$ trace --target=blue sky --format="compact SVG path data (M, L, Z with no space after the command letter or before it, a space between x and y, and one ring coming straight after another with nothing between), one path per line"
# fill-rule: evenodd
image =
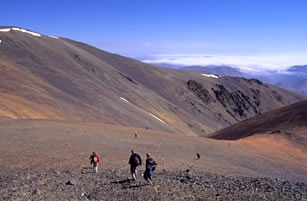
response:
M0 24L18 26L36 31L45 34L66 37L91 44L105 50L132 57L147 58L157 55L193 55L198 54L214 56L274 56L300 54L304 56L307 51L307 0L301 0L99 0L95 1L73 0L46 0L42 1L30 0L1 0Z

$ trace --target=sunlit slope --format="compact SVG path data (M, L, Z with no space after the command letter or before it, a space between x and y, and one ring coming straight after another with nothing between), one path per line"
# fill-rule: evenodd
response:
M0 27L0 84L0 118L27 119L49 119L102 122L157 130L188 135L205 135L261 113L293 103L303 99L301 96L273 86L264 84L256 80L226 77L215 78L200 75L199 73L155 67L129 58L106 52L86 44L66 39L49 37L42 34L38 35L11 29L10 31L1 31L8 27Z

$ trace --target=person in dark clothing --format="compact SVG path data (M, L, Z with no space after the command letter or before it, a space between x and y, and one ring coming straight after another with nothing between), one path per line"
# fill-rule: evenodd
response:
M135 181L136 179L137 171L137 167L142 165L142 161L140 155L134 152L134 150L131 150L131 155L129 160L130 168L131 175L133 180Z
M197 155L197 159L200 159L200 154L199 153L195 154Z
M150 153L147 153L146 156L147 157L146 162L146 168L144 174L144 179L150 184L152 184L152 173L155 169L157 165L157 164L152 158Z
M90 163L93 167L93 172L96 173L98 172L98 168L99 158L96 152L93 152L89 159L90 161Z

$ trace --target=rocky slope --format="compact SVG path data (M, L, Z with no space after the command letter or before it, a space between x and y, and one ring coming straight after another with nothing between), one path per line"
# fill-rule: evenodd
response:
M23 119L46 119L100 122L149 129L194 136L205 136L211 133L258 114L302 100L303 96L254 80L226 77L215 78L198 73L157 67L114 54L109 53L88 45L68 39L51 37L26 30L9 27L0 27L0 90L0 118Z
M229 177L217 174L197 172L193 172L188 169L174 172L170 172L165 170L158 170L154 172L153 185L148 185L141 177L141 172L137 181L129 181L127 173L113 169L102 170L97 174L92 173L90 169L74 170L56 170L58 169L34 172L30 170L17 170L1 171L0 176L0 200L44 200L48 201L57 200L104 200L108 201L113 200L307 200L307 186L303 183L285 181L277 179L262 178L242 177L235 176Z

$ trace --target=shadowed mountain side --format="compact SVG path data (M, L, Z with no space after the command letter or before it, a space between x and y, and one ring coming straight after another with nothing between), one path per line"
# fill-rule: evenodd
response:
M300 144L307 145L307 101L303 101L298 103L287 106L276 110L259 115L255 117L238 123L232 126L212 134L211 138L225 140L236 140L240 139L257 134L274 135L282 135Z
M128 58L106 52L83 43L61 38L53 38L43 35L39 36L12 30L8 32L0 32L0 97L0 118L25 119L51 119L75 121L89 121L143 128L187 135L206 135L261 113L303 100L302 96L255 80L227 77L214 78L200 75L200 73L157 67Z

